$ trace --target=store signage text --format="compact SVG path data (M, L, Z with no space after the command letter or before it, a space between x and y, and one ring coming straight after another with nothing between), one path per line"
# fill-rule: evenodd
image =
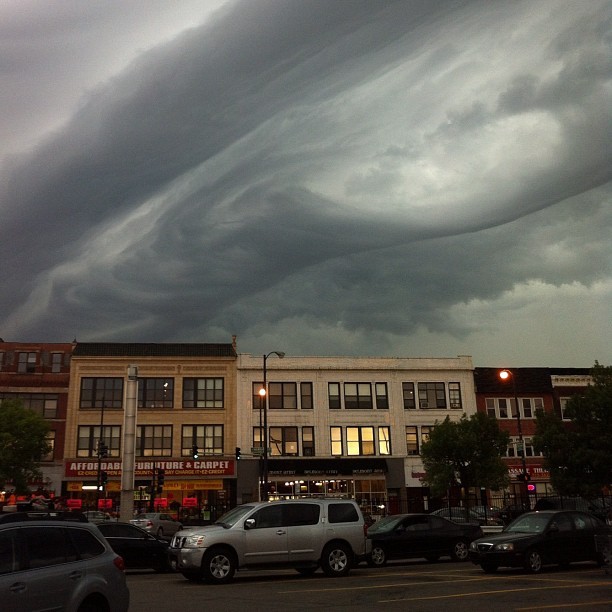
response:
M235 472L235 460L210 460L194 461L190 460L180 461L138 461L135 465L135 476L140 477L148 477L155 468L164 470L167 478L171 476L233 476ZM121 476L122 461L101 461L98 469L98 461L66 461L65 466L65 477L96 477L99 469L106 471L109 476Z

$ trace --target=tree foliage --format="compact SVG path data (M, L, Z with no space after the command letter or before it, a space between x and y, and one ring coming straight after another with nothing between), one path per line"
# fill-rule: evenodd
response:
M28 493L28 483L41 477L41 473L38 464L42 456L50 451L46 437L49 431L49 424L37 412L24 408L21 402L17 400L1 400L0 405L0 486L14 488L17 494Z
M450 486L457 484L466 489L475 486L497 490L508 484L508 470L501 457L506 451L509 439L509 434L500 430L496 420L483 413L478 413L468 417L464 414L459 421L451 421L448 415L442 423L437 423L431 432L429 440L423 444L421 453L426 473L425 480L435 494L444 494Z
M593 384L588 386L584 393L572 396L566 405L565 415L571 422L564 422L558 415L547 413L539 413L536 418L536 433L533 440L536 451L541 451L545 458L545 466L549 471L553 487L562 495L579 495L590 498L601 492L602 488L612 484L612 367L599 365L596 361L591 373Z

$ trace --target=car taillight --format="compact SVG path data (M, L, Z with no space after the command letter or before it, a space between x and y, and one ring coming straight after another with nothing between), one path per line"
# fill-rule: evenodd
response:
M152 527L153 525L152 521L150 520L148 520L147 523L147 527Z
M123 558L120 556L116 556L113 561L114 565L121 571L124 572L125 570L125 564Z

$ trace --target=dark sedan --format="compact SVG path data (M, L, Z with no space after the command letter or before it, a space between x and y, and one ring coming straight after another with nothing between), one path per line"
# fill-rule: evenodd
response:
M588 561L602 562L601 554L595 550L595 535L612 534L612 529L594 516L587 513L576 511L540 511L525 513L514 520L500 533L487 536L472 542L469 549L469 556L473 563L479 564L486 573L494 572L500 567L524 567L528 572L539 573L545 564L555 564L566 566L573 562Z
M153 569L158 572L171 571L168 555L168 549L169 543L132 524L119 522L105 522L97 525L98 529L104 536L114 551L124 559L126 569Z
M429 514L403 514L384 517L368 528L367 536L372 542L371 552L368 562L374 566L384 566L389 559L424 558L431 562L436 561L442 556L449 556L454 560L462 561L468 559L468 547L471 541L482 536L482 530L479 525L467 524L459 524L441 517Z

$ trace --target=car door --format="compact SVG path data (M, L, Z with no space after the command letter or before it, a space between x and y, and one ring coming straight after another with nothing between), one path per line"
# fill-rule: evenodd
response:
M72 593L78 582L86 580L86 564L78 560L78 553L69 541L65 529L61 527L45 528L33 526L21 527L26 572L15 574L16 581L22 578L29 607L21 609L34 611L41 610L50 611L66 609Z
M289 558L288 543L288 530L284 523L283 510L283 505L279 504L262 507L247 518L245 522L245 547L244 560L247 565L258 565L287 563Z
M321 530L319 526L321 509L320 504L305 503L288 503L284 508L284 521L288 531L289 562L310 561L318 558L318 551L321 541Z
M423 556L429 551L430 542L429 523L427 515L416 515L405 518L395 529L394 536L389 539L388 549L390 556L398 558L403 558Z
M561 563L570 561L576 556L574 538L575 534L572 520L569 512L560 512L555 514L549 523L541 545L542 553L544 557L545 561L552 563Z

